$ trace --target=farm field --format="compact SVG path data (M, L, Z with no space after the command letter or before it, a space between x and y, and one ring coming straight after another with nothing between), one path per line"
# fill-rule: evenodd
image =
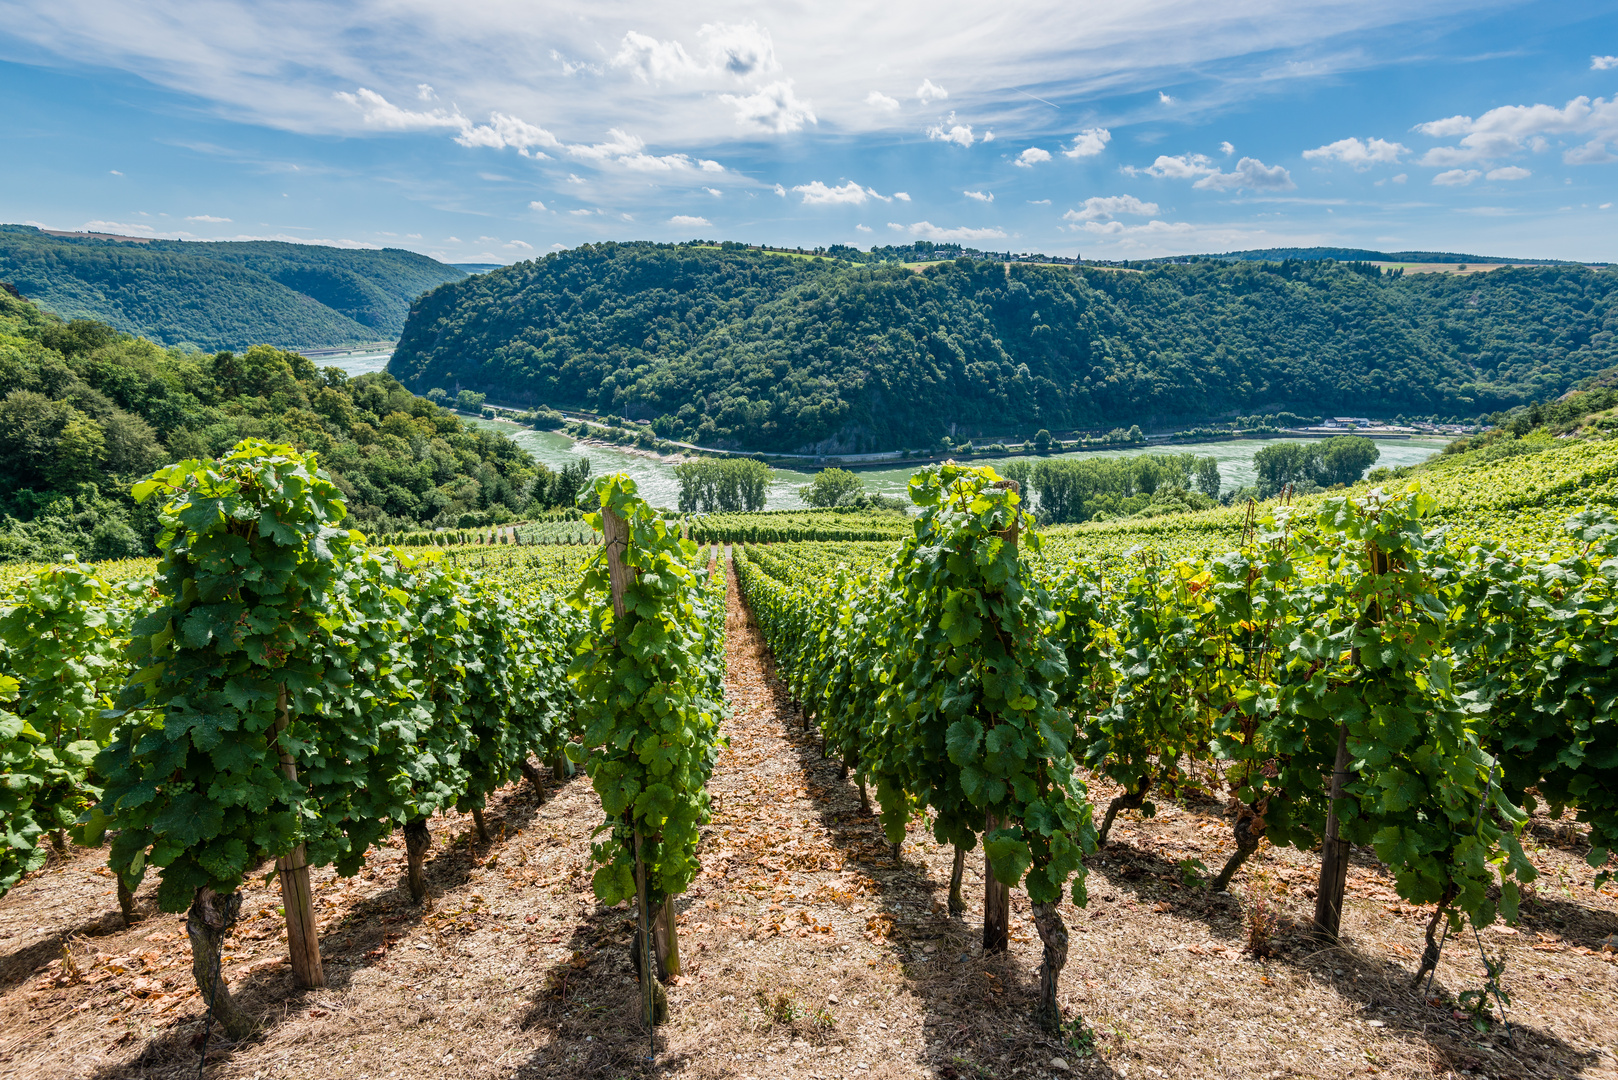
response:
M658 1032L656 1062L648 1068L628 952L631 912L597 903L589 890L588 826L601 812L587 780L544 777L544 803L524 784L501 790L485 815L495 839L479 844L465 814L435 819L427 905L412 906L400 880L405 856L396 842L346 883L325 870L314 877L329 986L301 992L292 984L274 888L252 887L227 953L226 978L262 1029L239 1044L213 1038L208 1077L945 1077L1618 1076L1613 1038L1618 956L1599 947L1618 927L1618 886L1590 890L1576 832L1537 820L1529 847L1543 883L1518 927L1485 931L1484 947L1507 960L1515 1047L1484 1035L1408 987L1426 913L1399 902L1382 867L1358 858L1350 870L1343 947L1323 950L1306 938L1312 857L1267 849L1232 894L1209 898L1181 882L1180 859L1217 863L1232 845L1218 803L1164 800L1155 821L1127 812L1107 853L1093 861L1088 908L1062 907L1074 940L1061 1000L1095 1035L1079 1047L1047 1036L1029 1020L1039 946L1023 896L1014 893L1010 952L984 959L978 939L982 860L969 859L964 917L944 914L950 854L913 826L896 863L851 781L841 781L786 694L732 581L726 640L730 743L710 782L717 809L702 838L703 870L679 905L687 970L669 990L672 1023ZM150 885L137 896L139 922L123 928L100 851L58 859L0 901L0 1062L12 1076L164 1079L195 1075L203 1008L190 974L183 919L154 912ZM1277 911L1276 958L1261 961L1245 956L1241 905L1261 893ZM1432 994L1458 993L1479 980L1477 952L1452 946L1438 969Z
M188 918L150 869L132 897L130 921L108 864L139 874L146 848L55 846L47 833L14 831L44 856L0 898L0 1064L9 1075L114 1077L1618 1077L1618 881L1609 880L1613 809L1604 764L1562 773L1537 750L1523 701L1564 694L1559 657L1598 686L1609 632L1614 443L1574 442L1526 455L1436 465L1421 473L1421 491L1370 498L1358 511L1339 492L1246 512L1237 508L1048 529L1036 542L992 475L956 467L917 481L921 515L907 539L878 514L711 514L680 527L636 500L617 477L601 479L633 524L632 540L601 545L594 523L539 523L550 543L360 546L343 585L348 623L308 633L322 665L349 661L342 649L464 688L467 704L402 682L368 717L418 801L370 811L310 757L309 923L324 967L324 985L300 990L292 918L272 863L248 859L218 970L239 1020L207 1017L208 952L200 952L194 904ZM1515 730L1522 743L1498 778L1463 753L1386 805L1356 795L1389 828L1422 828L1408 807L1460 800L1458 823L1410 862L1452 883L1442 900L1465 917L1443 938L1431 981L1411 983L1439 921L1402 860L1366 830L1348 851L1336 943L1313 927L1322 880L1318 783L1255 770L1241 746L1301 738L1298 767L1318 778L1320 727L1286 727L1298 705L1275 709L1239 739L1218 727L1259 646L1243 588L1270 607L1273 640L1308 643L1309 625L1350 633L1338 611L1355 600L1357 562L1392 544L1410 589L1444 588L1443 604L1478 613L1443 630L1453 682L1500 703L1467 739ZM949 754L936 751L880 688L912 699L959 691L939 677L976 661L944 598L972 589L998 604L995 574L1015 577L1048 651L1014 632L1016 668L1070 712L1025 728L1044 776L1072 771L1054 795L1009 781L1018 822L1067 815L1023 884L1009 890L1004 952L985 947L993 915L983 843L993 829L958 808L1002 750L949 728ZM692 830L658 856L663 892L651 903L677 930L666 1022L647 1028L635 974L637 906L604 821L624 834L609 725L695 701L681 714L697 752L664 830ZM0 674L16 670L41 725L55 690L29 668L15 603L99 644L87 667L115 689L125 678L104 643L161 598L187 595L147 560L5 571ZM1438 685L1426 654L1367 680L1352 650L1322 650L1336 695ZM660 612L655 647L601 636L612 615L606 552L636 561L627 611ZM1428 642L1437 595L1388 609L1403 633ZM1526 762L1544 771L1539 805L1519 833L1509 826ZM72 593L106 606L108 622L61 623ZM1269 669L1261 692L1291 696L1307 711L1308 685ZM432 721L412 757L385 726ZM978 698L1012 725L1035 697ZM1378 540L1346 541L1356 514L1383 514ZM1444 693L1414 729L1462 723ZM379 753L317 729L323 755ZM1483 846L1479 862L1443 853L1455 835ZM104 592L49 592L96 571ZM1053 916L1060 928L1060 977L1048 980ZM1466 637L1464 626L1513 628L1511 640ZM1261 831L1268 798L1299 805ZM412 828L432 838L414 882ZM1544 805L1577 796L1580 822ZM355 838L355 852L333 847L334 824ZM1483 641L1516 651L1484 664ZM1606 744L1575 733L1593 763ZM1229 889L1208 888L1227 858Z

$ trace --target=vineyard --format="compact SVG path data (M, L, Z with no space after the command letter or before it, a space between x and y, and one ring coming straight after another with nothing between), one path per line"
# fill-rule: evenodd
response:
M582 514L498 529L368 539L343 527L343 500L311 455L249 440L218 461L170 466L136 489L161 507L160 560L8 567L0 581L0 732L7 831L0 870L0 1063L21 1075L208 1076L1091 1076L1613 1075L1618 993L1618 535L1615 443L1580 443L1429 472L1418 480L1223 510L1041 529L1014 481L952 464L913 477L914 517L877 511L674 515L647 507L626 477L598 477Z

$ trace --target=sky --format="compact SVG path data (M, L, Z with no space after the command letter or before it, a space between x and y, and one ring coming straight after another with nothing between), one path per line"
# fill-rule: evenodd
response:
M717 239L790 246L957 241L976 248L1110 259L1315 244L1608 262L1618 252L1618 0L1512 3L1483 0L1037 0L1008 4L891 0L879 3L682 3L378 0L0 0L0 221L180 239L269 238L349 246L409 248L449 262L511 262L593 241Z

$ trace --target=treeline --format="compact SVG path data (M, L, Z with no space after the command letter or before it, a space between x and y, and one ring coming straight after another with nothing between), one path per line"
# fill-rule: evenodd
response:
M953 260L913 269L775 256L755 251L637 243L589 245L442 286L415 304L389 370L415 389L475 390L502 402L582 408L648 420L662 438L747 449L848 452L940 446L942 438L1029 437L1042 427L1062 437L1129 426L1187 426L1241 414L1480 415L1560 394L1580 379L1618 362L1618 273L1571 266L1504 269L1485 275L1380 275L1325 260L1286 263L1203 261L1131 272Z
M191 344L211 351L265 342L288 348L309 348L394 339L400 333L411 300L441 283L466 277L465 272L416 253L397 249L359 250L280 242L126 241L47 234L31 226L0 225L0 281L9 281L24 296L67 318L91 318L165 345Z
M166 462L216 456L244 438L257 438L319 451L321 466L343 492L353 526L372 533L429 527L472 527L514 520L550 505L569 505L588 484L584 469L552 473L507 438L471 426L380 372L351 379L335 368L319 370L306 357L265 346L209 354L168 349L91 321L66 321L0 291L0 472L8 481L0 491L0 560L57 558L69 551L90 559L151 554L157 522L150 506L137 507L128 496L130 484Z
M759 511L764 508L773 471L766 463L751 459L702 458L676 465L673 470L680 485L679 510L686 512L722 512Z
M1210 508L1220 500L1222 482L1216 459L1189 454L1153 453L1126 458L1114 457L1051 458L1034 461L1013 460L997 466L1002 474L1017 481L1031 495L1041 524L1065 524L1127 516L1153 517L1163 514Z

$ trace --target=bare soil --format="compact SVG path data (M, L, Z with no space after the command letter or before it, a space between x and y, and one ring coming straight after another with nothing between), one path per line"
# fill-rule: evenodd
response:
M1505 959L1511 1041L1497 1021L1480 1033L1455 1005L1457 995L1482 986L1483 970L1472 935L1450 939L1430 990L1409 986L1429 911L1401 904L1385 867L1356 854L1341 948L1319 949L1306 936L1317 857L1265 847L1239 876L1233 894L1210 897L1197 885L1197 859L1215 871L1233 847L1222 805L1189 792L1160 801L1157 817L1122 816L1108 850L1091 861L1089 908L1062 907L1073 941L1060 995L1070 1020L1063 1038L1049 1038L1031 1022L1040 950L1025 895L1014 894L1010 952L981 954L982 854L968 856L966 917L949 918L945 905L952 854L917 826L898 860L786 695L732 582L727 649L730 741L711 780L716 810L702 848L703 872L679 903L684 972L669 989L672 1022L652 1036L638 1023L638 999L628 953L633 912L599 905L590 889L589 841L601 808L585 777L551 780L542 804L526 784L500 791L485 814L494 840L477 843L469 817L435 818L428 905L409 902L398 840L351 880L315 873L327 988L301 992L291 982L277 886L255 878L225 952L230 991L261 1023L256 1035L233 1045L212 1031L204 1075L217 1078L689 1077L694 1078L1327 1077L1618 1077L1618 952L1618 886L1594 892L1579 830L1536 822L1532 854L1543 875L1518 927L1485 930L1481 947ZM62 856L0 900L0 1076L103 1079L196 1077L204 1023L181 916L157 913L152 885L141 889L136 924L124 927L101 851ZM1273 922L1272 959L1248 953L1250 913L1261 900Z

